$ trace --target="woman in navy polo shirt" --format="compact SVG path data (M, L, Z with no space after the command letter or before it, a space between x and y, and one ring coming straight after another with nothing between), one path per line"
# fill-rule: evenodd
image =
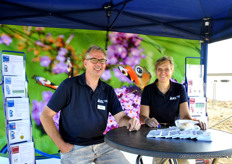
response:
M155 64L155 71L157 78L154 83L146 86L143 91L141 101L140 117L140 121L150 127L158 127L160 123L174 124L174 123L177 118L184 119L192 119L189 112L186 92L183 85L171 81L170 79L174 71L174 65L173 58L168 56L164 56L157 60ZM200 121L200 126L202 129L206 129L206 124L201 122Z

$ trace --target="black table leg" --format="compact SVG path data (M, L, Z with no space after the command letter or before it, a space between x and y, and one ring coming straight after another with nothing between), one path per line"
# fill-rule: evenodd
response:
M143 164L142 156L140 155L138 155L136 160L136 164Z

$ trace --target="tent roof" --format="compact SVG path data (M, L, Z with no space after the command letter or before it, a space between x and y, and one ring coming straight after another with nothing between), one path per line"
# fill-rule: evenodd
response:
M228 0L155 0L74 0L0 0L0 24L20 25L31 26L66 28L100 30L125 32L168 37L181 38L197 40L206 40L210 42L213 42L226 39L232 37L232 1Z

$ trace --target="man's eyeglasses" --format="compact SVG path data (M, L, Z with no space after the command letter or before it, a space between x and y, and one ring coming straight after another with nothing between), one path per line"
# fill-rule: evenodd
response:
M96 64L98 63L98 60L101 64L105 64L107 60L105 59L89 58L85 59L88 60L92 61L91 62L91 63Z

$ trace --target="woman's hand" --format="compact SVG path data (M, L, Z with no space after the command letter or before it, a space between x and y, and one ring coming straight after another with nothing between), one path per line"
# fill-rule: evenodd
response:
M199 120L198 119L199 125L199 126L201 129L202 130L206 130L207 128L206 123Z

